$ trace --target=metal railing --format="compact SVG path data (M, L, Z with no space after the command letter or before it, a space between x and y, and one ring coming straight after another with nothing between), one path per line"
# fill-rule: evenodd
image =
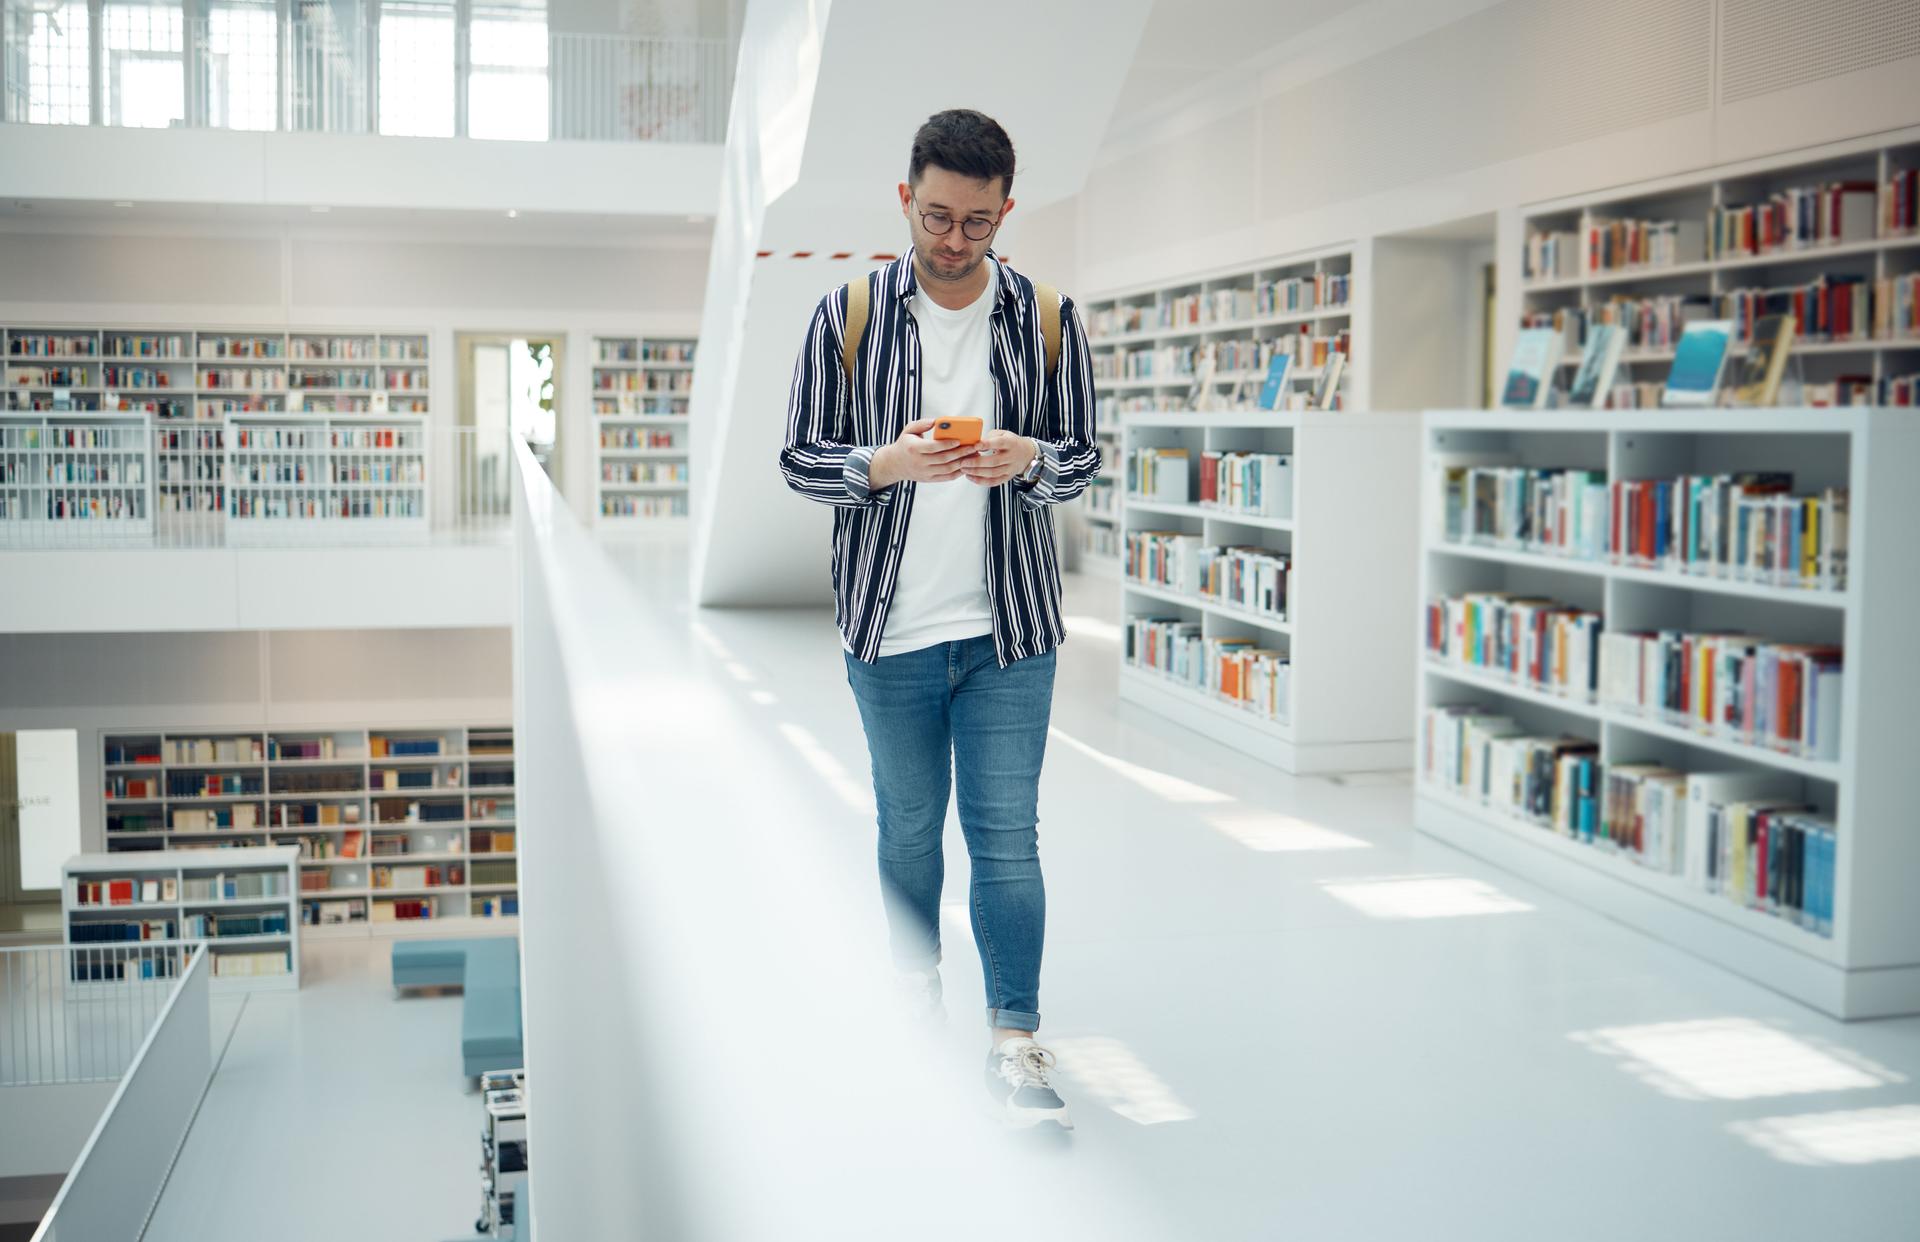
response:
M41 946L0 948L0 1088L108 1082L121 1078L177 984L186 957L177 947L131 944L65 947Z
M649 38L550 31L540 13L527 20L474 14L452 6L344 20L331 15L281 20L270 6L216 6L204 17L186 17L178 4L88 3L84 0L0 0L0 120L12 122L550 140L717 143L724 141L734 67L734 46L721 39Z
M431 426L419 421L323 420L284 415L207 421L153 421L52 414L0 416L0 550L108 547L346 546L505 541L510 530L509 447L505 430Z

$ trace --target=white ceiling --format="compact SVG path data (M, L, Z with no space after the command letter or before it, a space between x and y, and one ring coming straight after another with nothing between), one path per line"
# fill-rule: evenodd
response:
M1156 0L1114 113L1114 128L1130 126L1194 88L1273 58L1288 42L1360 5L1365 0Z
M118 233L151 229L164 234L258 234L345 235L399 239L643 247L651 249L706 248L713 224L705 217L522 212L510 219L504 212L334 206L322 213L303 206L202 203L134 203L127 208L96 200L25 199L0 197L0 227L10 229L43 227L65 231L110 231Z

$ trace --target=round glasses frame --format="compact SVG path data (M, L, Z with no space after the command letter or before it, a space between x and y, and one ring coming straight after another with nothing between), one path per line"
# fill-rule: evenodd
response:
M960 222L961 233L967 240L977 242L987 240L1000 223L999 219L987 220L976 218L969 218ZM931 236L944 236L951 231L956 221L945 212L921 212L916 208L923 226ZM980 229L976 234L975 225Z

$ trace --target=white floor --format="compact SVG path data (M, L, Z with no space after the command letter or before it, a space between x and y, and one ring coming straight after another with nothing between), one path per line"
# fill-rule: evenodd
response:
M1069 1148L1035 1158L1094 1162L1154 1196L1194 1239L1885 1238L1920 1238L1920 1020L1841 1025L1412 832L1405 775L1297 780L1116 703L1113 585L1074 580L1041 808L1050 915L1041 1009L1080 1125ZM458 997L392 998L382 941L312 945L303 990L227 1004L232 1040L147 1238L203 1242L258 1238L455 1239L471 1226L478 1105L458 1076ZM869 823L858 818L866 756L826 613L706 612L699 620L717 692L738 693L740 669L815 740L798 795L848 803L850 856L866 857ZM981 986L961 908L954 907L944 970L956 1055L976 1055ZM675 554L644 543L623 554L658 583ZM949 901L965 894L964 846L949 834ZM659 606L686 612L684 599L664 588Z

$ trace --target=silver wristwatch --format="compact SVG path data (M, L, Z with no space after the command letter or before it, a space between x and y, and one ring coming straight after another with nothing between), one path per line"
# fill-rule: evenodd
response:
M1034 482L1039 478L1044 462L1044 451L1037 440L1035 440L1036 450L1033 460L1018 478L1020 482L1030 484Z

